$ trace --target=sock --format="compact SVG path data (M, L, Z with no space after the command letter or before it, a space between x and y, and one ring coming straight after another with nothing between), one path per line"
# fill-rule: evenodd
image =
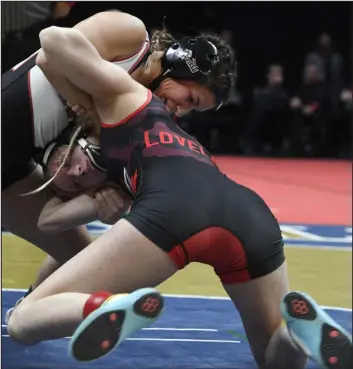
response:
M108 298L112 296L112 293L105 291L99 291L101 292L96 292L90 295L85 304L83 308L83 318L85 318L90 314L101 306Z

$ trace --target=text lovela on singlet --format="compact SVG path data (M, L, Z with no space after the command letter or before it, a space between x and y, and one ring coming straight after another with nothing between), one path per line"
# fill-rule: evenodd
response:
M193 141L180 136L176 134L172 134L168 132L162 132L164 131L159 132L157 137L152 138L147 130L144 134L144 141L146 149L160 144L165 145L172 145L176 144L181 147L184 147L192 151L200 154L205 156L209 156L205 152L203 147Z

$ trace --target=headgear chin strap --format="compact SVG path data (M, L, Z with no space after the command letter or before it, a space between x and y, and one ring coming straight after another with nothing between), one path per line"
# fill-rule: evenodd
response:
M79 137L74 144L78 144L88 157L93 166L99 170L105 172L107 171L104 166L103 161L101 154L101 147L86 140L85 136L79 136ZM50 157L54 152L57 147L64 145L68 145L72 132L72 128L68 127L58 138L56 141L49 144L45 151L41 161L43 165L47 164Z
M108 171L104 168L101 153L101 147L98 145L96 145L87 141L83 138L79 138L77 142L78 144L86 154L89 158L93 166L97 168L99 170L104 172Z
M184 37L173 44L167 49L161 60L163 72L163 74L155 79L152 83L150 87L151 90L155 90L165 78L170 78L192 80L205 85L209 85L210 77L216 67L219 63L219 57L217 47L205 38L201 37ZM220 93L216 90L212 89L216 96L217 102L217 106L216 110L218 110L223 103L223 99Z

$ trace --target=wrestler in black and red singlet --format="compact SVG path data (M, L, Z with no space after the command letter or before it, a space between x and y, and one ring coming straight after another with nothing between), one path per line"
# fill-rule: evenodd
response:
M221 173L207 150L192 137L179 128L176 121L158 98L150 94L144 106L125 120L114 125L106 125L102 122L101 145L106 167L111 177L119 181L122 170L125 175L125 183L135 197L131 211L125 218L155 244L169 254L180 269L192 262L199 262L212 265L223 283L229 284L246 281L252 278L263 276L275 270L284 262L283 243L278 223L263 200L251 190L234 182Z

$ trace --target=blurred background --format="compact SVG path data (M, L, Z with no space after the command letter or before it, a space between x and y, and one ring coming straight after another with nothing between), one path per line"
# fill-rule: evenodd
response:
M162 26L165 15L167 28L176 35L189 34L206 31L219 32L225 40L233 46L237 57L237 82L229 103L216 113L192 113L182 121L183 128L195 136L214 153L254 156L334 158L349 158L350 154L352 99L352 37L351 21L353 10L351 2L197 2L33 2L2 2L2 74L39 48L38 32L49 25L71 26L97 12L114 8L134 14L144 21L149 31Z

